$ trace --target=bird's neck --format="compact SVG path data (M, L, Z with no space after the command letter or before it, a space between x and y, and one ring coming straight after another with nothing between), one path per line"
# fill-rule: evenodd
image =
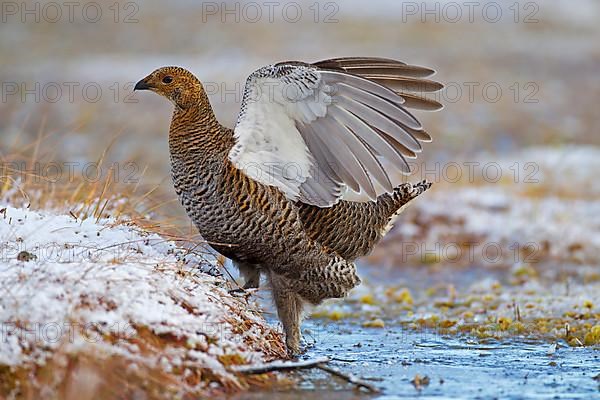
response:
M187 209L192 201L196 204L211 204L222 200L213 194L219 192L214 190L230 169L229 165L228 154L234 143L232 130L226 128L219 124L207 100L206 103L183 109L176 109L173 115L169 137L169 143L171 167L171 174L176 191L182 203Z
M169 146L172 157L196 158L219 157L224 153L226 154L233 145L233 137L230 130L222 126L217 120L206 97L196 104L184 109L176 108L173 115L169 135Z

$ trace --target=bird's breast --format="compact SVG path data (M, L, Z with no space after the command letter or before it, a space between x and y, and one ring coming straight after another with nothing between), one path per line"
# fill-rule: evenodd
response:
M285 238L292 235L294 220L291 214L294 206L275 190L255 182L238 171L225 164L188 163L172 159L172 179L181 203L204 239L215 249L229 258L259 263L280 253L285 254Z

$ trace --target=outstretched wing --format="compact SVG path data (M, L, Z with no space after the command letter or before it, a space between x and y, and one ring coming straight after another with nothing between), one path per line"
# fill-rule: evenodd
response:
M421 143L432 139L407 108L434 110L442 107L438 102L419 96L420 93L437 91L442 88L441 84L424 78L435 72L429 69L382 58L338 58L310 64L298 62L286 62L264 67L251 74L247 80L241 109L234 132L236 143L228 155L234 165L256 181L279 188L289 199L321 207L328 207L336 203L349 192L360 194L363 201L374 200L380 194L393 192L393 185L381 160L386 161L403 174L410 174L410 168L406 158L414 158L422 149Z

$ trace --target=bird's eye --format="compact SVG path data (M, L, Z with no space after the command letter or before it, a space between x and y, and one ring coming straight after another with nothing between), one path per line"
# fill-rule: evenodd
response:
M169 76L165 76L162 80L163 83L168 84L172 82L173 81L173 77Z

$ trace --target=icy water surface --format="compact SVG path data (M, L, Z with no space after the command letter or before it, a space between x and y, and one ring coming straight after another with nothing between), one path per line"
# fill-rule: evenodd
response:
M329 356L335 359L329 364L347 373L352 373L382 390L380 394L374 395L357 391L348 383L316 369L294 372L301 382L298 389L269 393L261 392L242 395L240 399L268 398L279 399L359 399L366 398L389 399L418 397L422 399L439 398L489 399L493 398L514 399L530 398L535 399L600 399L599 382L594 379L600 372L600 352L587 348L560 347L552 354L551 346L546 343L516 341L479 344L466 338L441 337L432 333L421 333L397 327L380 329L364 328L346 322L337 324L310 320L305 323L305 337L309 340L316 340L317 344L310 348L305 357ZM411 382L416 375L429 377L429 385L417 390Z
M519 399L600 399L600 351L590 347L570 347L563 340L557 343L516 337L502 340L473 338L467 335L442 335L433 330L418 331L404 327L400 321L396 322L393 315L389 315L384 328L369 328L361 326L364 320L361 316L334 321L312 318L303 323L303 335L309 349L303 358L327 356L334 360L329 365L347 373L351 373L382 390L376 395L356 390L351 384L317 369L297 371L291 374L301 382L296 389L273 392L261 392L246 394L237 398L252 399L353 399L372 398L383 399L410 398ZM382 273L381 269L370 270L366 275L385 287L385 283L399 280L398 272ZM429 377L429 384L418 389L411 383L416 375ZM479 279L480 271L454 275L460 281ZM417 282L420 274L409 273ZM267 295L262 306L269 308ZM277 324L272 314L271 322Z
M550 346L545 343L527 343L515 341L479 344L464 338L442 337L432 333L420 333L396 327L380 329L365 328L346 325L336 326L332 324L322 325L310 320L307 325L320 332L318 345L309 351L308 356L326 355L337 358L333 364L340 369L368 379L384 392L376 398L413 397L420 394L421 398L438 398L442 397L461 398L600 398L597 381L593 379L600 371L600 352L584 348L560 348L552 355ZM336 380L319 372L308 372L305 377L304 389L316 394L334 390L337 398L355 398L357 393L348 390L348 384L332 382ZM411 382L416 374L429 377L430 384L418 391Z

